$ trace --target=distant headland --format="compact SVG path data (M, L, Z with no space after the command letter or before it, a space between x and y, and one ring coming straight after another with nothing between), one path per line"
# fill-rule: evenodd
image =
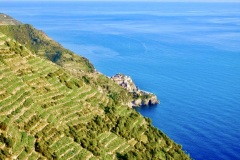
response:
M159 104L159 101L156 95L152 93L145 91L142 90L137 87L133 81L131 77L123 74L118 73L110 78L111 79L120 86L124 88L130 93L131 93L133 98L129 104L129 106L136 107L145 106L149 106Z

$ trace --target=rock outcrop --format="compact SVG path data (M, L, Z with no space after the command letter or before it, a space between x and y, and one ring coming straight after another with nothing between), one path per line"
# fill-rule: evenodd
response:
M148 93L143 91L141 91L137 93L140 94L139 98L133 100L132 103L133 107L145 106L149 106L157 104L159 104L159 99L158 101L157 96L152 93Z
M132 100L129 106L134 107L147 106L154 105L159 103L159 100L158 100L156 95L152 93L141 90L136 86L130 76L127 76L123 74L117 74L111 77L111 79L116 83L127 90L128 92L132 94Z

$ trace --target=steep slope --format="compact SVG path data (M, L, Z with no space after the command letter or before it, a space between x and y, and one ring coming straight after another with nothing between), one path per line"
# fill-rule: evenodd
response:
M128 90L120 88L109 79L105 76L96 72L93 65L85 58L77 55L74 53L62 47L61 45L50 38L43 32L36 29L30 25L25 24L23 25L4 25L0 26L0 31L9 37L15 39L22 44L23 44L32 51L32 53L49 60L55 63L60 66L66 71L70 73L70 74L79 78L82 78L91 85L100 87L102 91L103 90L108 93L111 98L117 103L127 104L129 106L139 106L142 104L147 104L152 99L156 99L156 96L152 94L144 94L136 92L129 92ZM101 83L98 82L101 81Z
M111 83L102 75L95 73L89 73L88 77L83 76L79 78L73 75L67 70L39 56L34 54L23 45L1 33L0 34L0 151L0 159L36 159L40 158L45 159L147 159L190 159L181 149L181 146L177 145L164 134L152 126L150 120L144 118L135 111L125 106L118 102L122 97L111 92L110 93L103 90L106 84L121 91L118 86Z
M5 14L1 13L0 14L0 25L21 25L22 23Z
M20 43L25 45L28 48L35 54L39 55L40 57L45 58L67 69L73 73L81 75L82 72L93 72L94 68L92 64L85 58L77 55L70 51L64 48L58 43L53 40L47 36L44 32L37 30L30 25L26 24L22 24L24 25L0 25L0 31L9 37L10 37L16 40ZM72 68L74 68L74 72L73 70Z
M104 91L108 93L111 98L117 103L127 104L131 101L133 96L127 90L123 89L114 83L109 79L105 76L95 71L94 67L86 58L79 56L72 52L64 48L58 43L53 40L41 31L37 30L30 25L26 24L22 25L5 25L0 26L0 31L9 37L16 40L20 43L23 44L35 54L45 59L47 59L55 63L60 66L66 71L72 75L78 78L84 79L87 84L97 87Z

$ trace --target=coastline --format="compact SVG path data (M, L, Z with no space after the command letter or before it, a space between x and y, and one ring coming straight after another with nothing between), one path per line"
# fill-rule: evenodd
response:
M128 91L132 98L130 102L128 102L128 106L132 108L133 107L150 106L158 104L160 104L160 102L155 94L144 90L142 90L136 86L136 85L133 81L131 77L120 73L119 73L109 78L112 80L117 84Z

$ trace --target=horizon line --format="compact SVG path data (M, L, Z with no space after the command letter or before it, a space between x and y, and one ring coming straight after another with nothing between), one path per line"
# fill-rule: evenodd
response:
M229 0L231 1L225 0L34 0L36 1L28 0L11 0L13 1L5 0L0 0L0 2L18 2L36 2L156 2L173 3L240 3L240 0Z

